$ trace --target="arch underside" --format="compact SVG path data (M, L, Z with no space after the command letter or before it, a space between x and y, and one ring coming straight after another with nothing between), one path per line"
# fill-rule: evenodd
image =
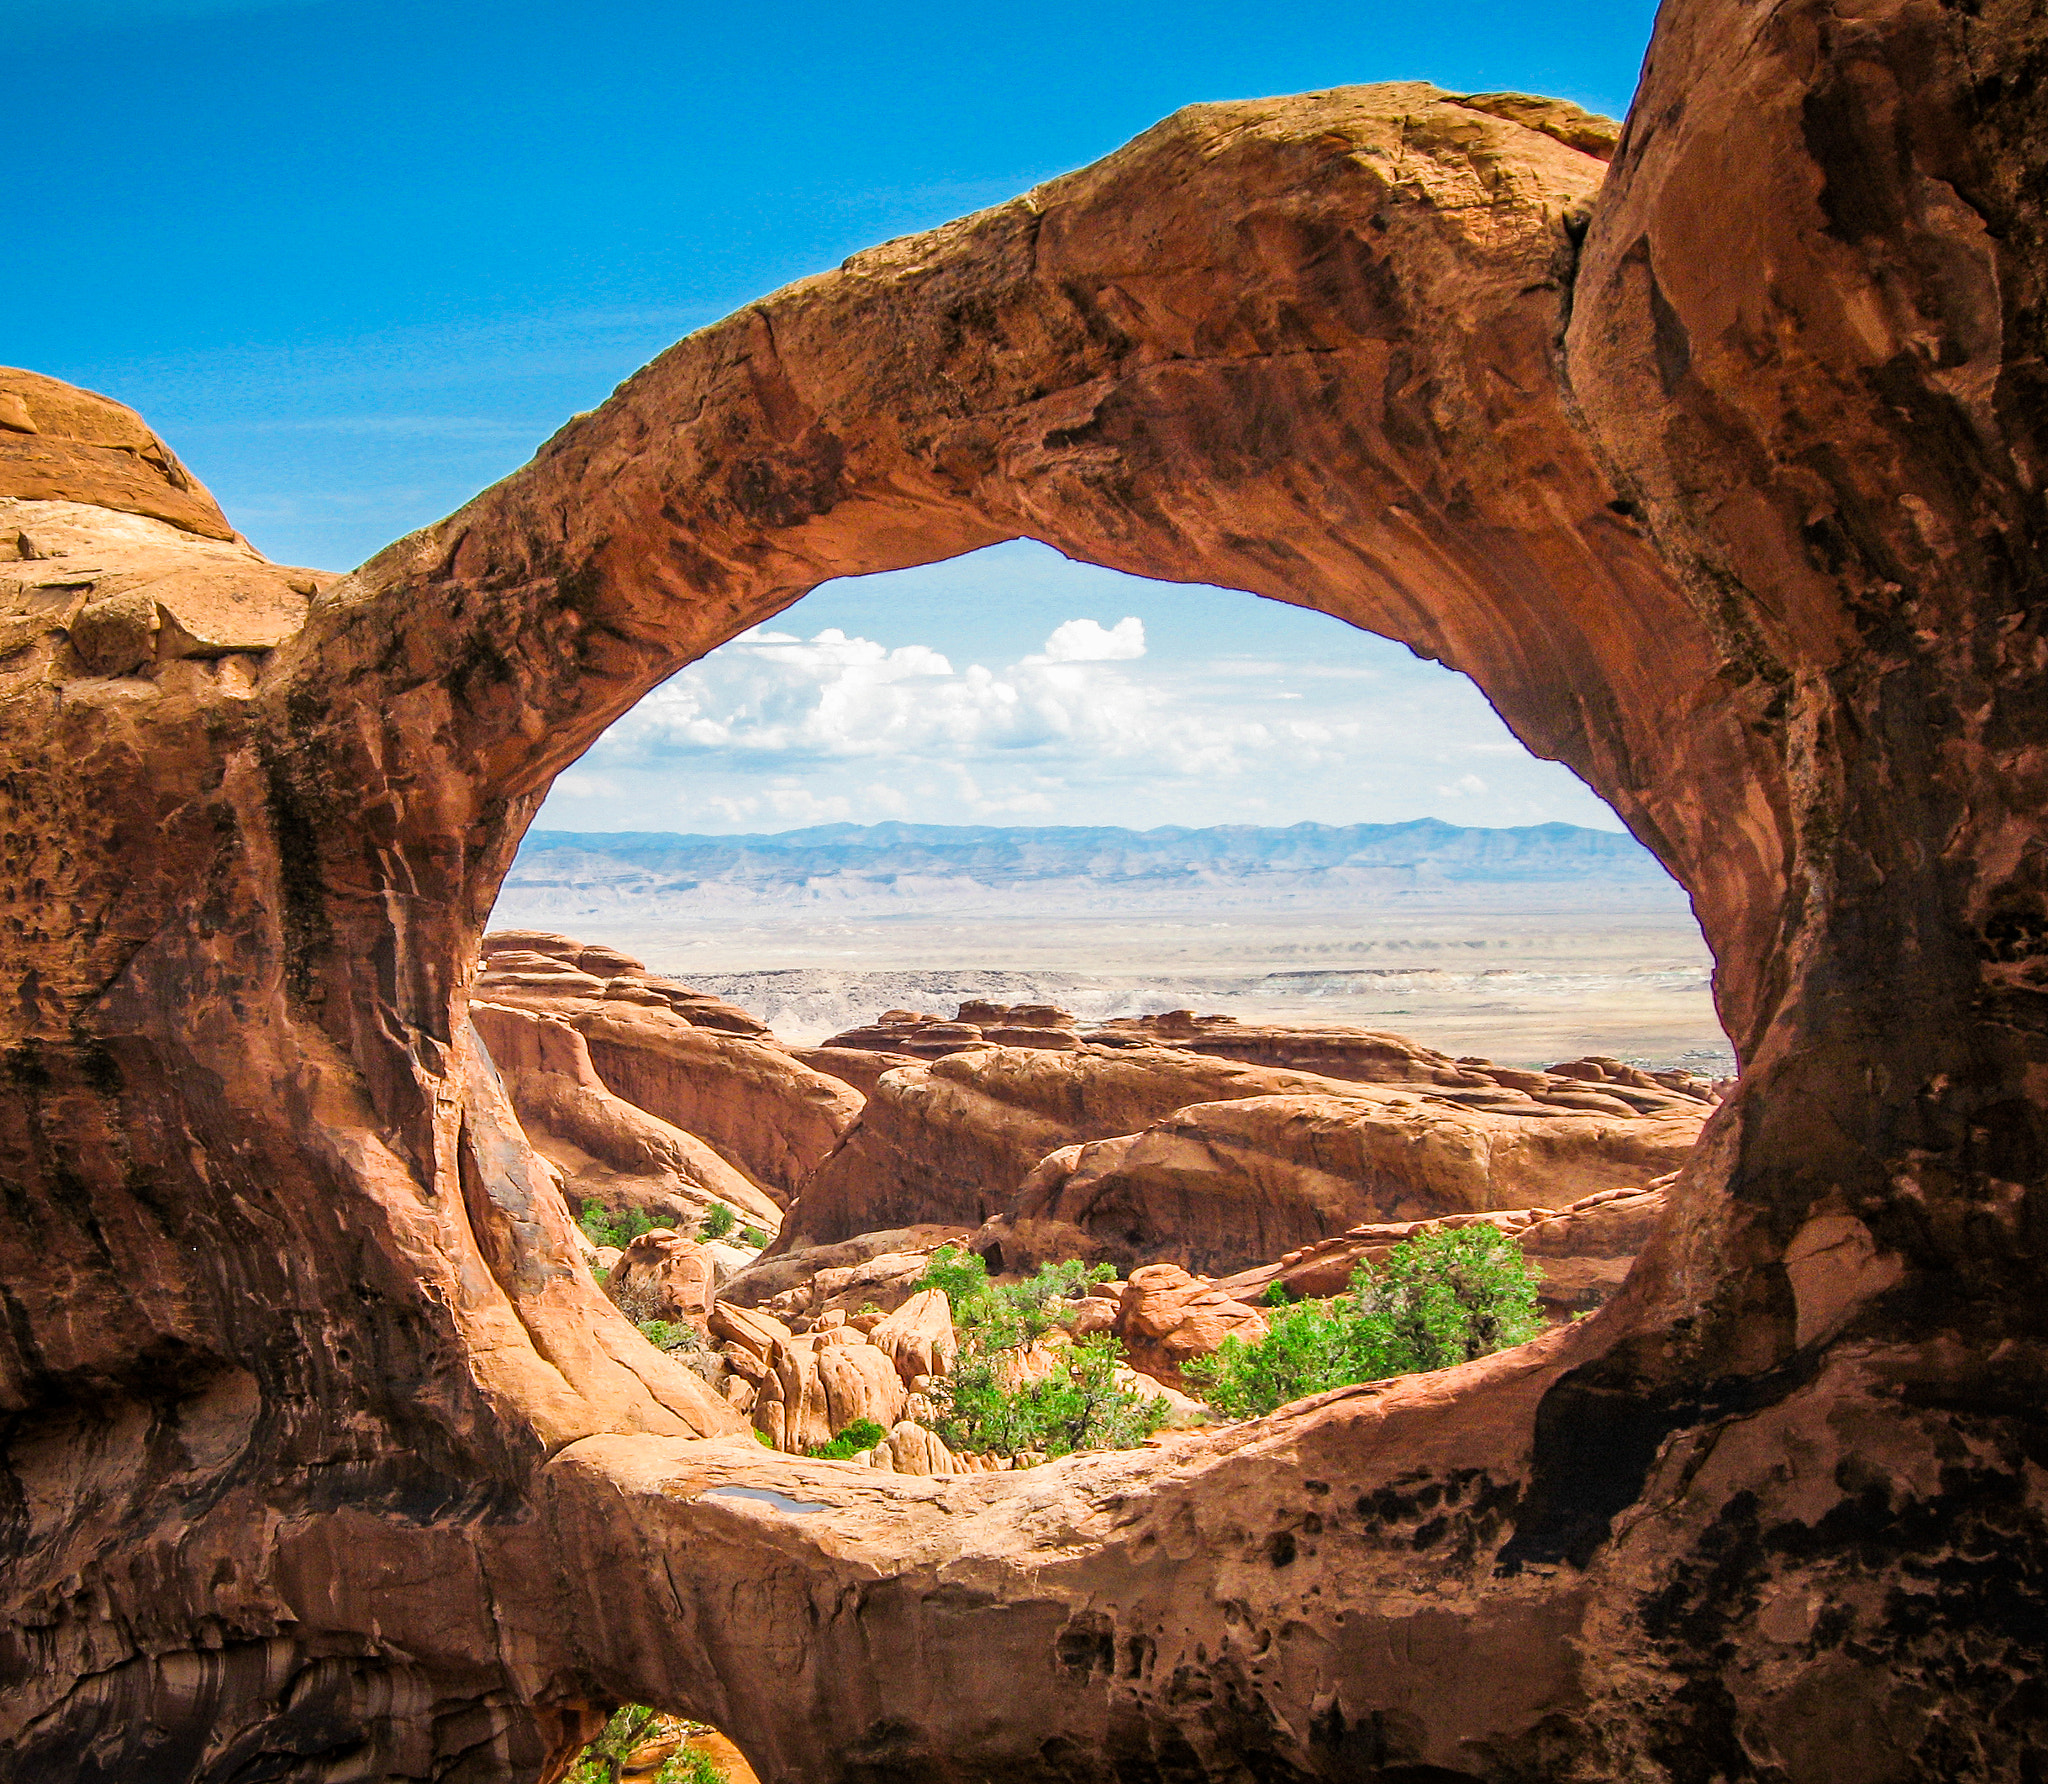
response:
M2043 1731L2027 1682L2042 1559L2042 950L2039 377L2038 25L2024 6L1779 7L1762 23L1718 0L1668 6L1613 165L1566 116L1398 85L1188 110L1101 163L977 217L861 255L680 343L495 489L326 590L252 682L25 678L0 694L13 759L9 825L63 847L23 851L10 898L69 912L0 937L17 984L1 1110L8 1454L5 1778L531 1777L608 1702L647 1701L717 1722L771 1779L2014 1778ZM998 1476L916 1481L766 1454L698 1381L642 1344L591 1284L464 1013L475 941L511 854L553 776L665 675L831 578L926 562L1020 535L1144 576L1242 587L1393 636L1471 675L1526 744L1584 776L1693 895L1744 1069L1621 1297L1595 1318L1463 1369L1348 1391L1221 1433ZM708 1492L735 1483L826 1508L797 1516Z

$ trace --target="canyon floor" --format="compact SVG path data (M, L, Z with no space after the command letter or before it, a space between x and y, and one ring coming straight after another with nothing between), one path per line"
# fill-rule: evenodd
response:
M1088 1022L1188 1008L1258 1022L1325 1022L1395 1030L1445 1052L1534 1067L1591 1054L1727 1077L1734 1060L1711 1001L1712 960L1685 894L1628 835L1558 824L1487 830L1428 820L1392 825L1124 829L834 825L770 835L717 837L656 833L530 832L498 899L492 926L565 932L605 942L756 1013L788 1043L807 1046L899 1007L947 1014L961 1000L1056 1004Z
M1480 896L1404 901L1357 912L1119 912L1100 921L1065 912L1043 917L978 912L866 915L729 913L713 923L608 911L602 939L757 1013L785 1039L804 1046L896 1007L945 1011L964 998L1055 1003L1090 1021L1186 1007L1260 1021L1327 1022L1393 1029L1446 1052L1535 1067L1592 1053L1722 1077L1733 1072L1732 1053L1713 1013L1710 957L1682 897L1648 891L1618 895L1545 887L1540 898Z

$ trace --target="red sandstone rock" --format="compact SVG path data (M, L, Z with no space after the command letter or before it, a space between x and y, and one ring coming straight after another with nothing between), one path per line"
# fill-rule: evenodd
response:
M927 1225L861 1234L848 1241L784 1252L770 1251L721 1286L721 1297L737 1305L779 1308L792 1315L810 1316L857 1288L872 1287L879 1292L885 1286L880 1277L864 1280L861 1272L886 1256L893 1260L886 1269L887 1282L894 1282L909 1267L903 1260L915 1255L921 1263L942 1245L960 1246L973 1235L971 1227ZM858 1302L845 1311L859 1312Z
M1571 1106L1581 1099L1488 1085L1483 1094L1336 1081L1145 1045L1063 1051L991 1047L962 1052L884 1078L840 1147L822 1163L787 1216L785 1245L799 1247L915 1220L992 1220L976 1248L995 1247L1010 1270L1075 1256L1130 1262L1169 1260L1208 1270L1232 1270L1365 1221L1569 1199L1670 1171L1690 1150L1708 1105L1690 1098L1664 1097L1673 1112L1641 1117L1617 1102L1604 1114Z
M678 1218L693 1225L715 1200L773 1228L782 1212L766 1194L701 1140L614 1094L595 1072L583 1033L562 1017L478 1001L469 1012L497 1065L527 1134L561 1172L564 1193L572 1203L594 1198L613 1210L630 1205L659 1218Z
M1049 1005L999 1005L982 999L960 1003L955 1018L949 1020L923 1013L899 1010L885 1012L876 1022L829 1038L819 1051L887 1053L906 1060L940 1058L983 1044L1071 1050L1081 1044L1072 1015Z
M863 1097L872 1093L875 1084L884 1072L917 1062L912 1056L858 1048L826 1046L815 1048L793 1047L789 1049L791 1057L819 1072L849 1085Z
M607 1084L623 1097L706 1140L780 1202L787 1203L858 1118L863 1099L847 1085L810 1069L777 1048L707 1028L679 1025L667 1010L607 1007L572 1018L589 1045L593 1064Z
M958 1350L949 1300L943 1290L933 1288L918 1292L873 1327L869 1335L873 1345L889 1355L905 1383L950 1372Z
M709 1320L711 1333L729 1346L745 1351L764 1366L771 1363L777 1347L785 1345L794 1337L789 1328L771 1315L720 1300L714 1303Z
M812 1069L775 1044L763 1026L737 1007L648 974L637 962L612 950L539 931L503 931L486 938L486 964L475 989L480 1006L518 1008L565 1021L583 1035L600 1083L628 1102L701 1140L766 1193L779 1209L854 1123L863 1099L848 1084ZM485 1042L495 1045L495 1031L485 1023Z
M649 971L640 961L604 944L587 944L550 931L508 930L488 933L481 944L482 966L477 982L477 996L520 1002L507 994L513 991L546 991L558 985L565 996L579 991L615 1002L668 1009L691 1025L759 1039L770 1035L767 1025L736 1005Z
M902 1421L889 1431L887 1443L894 1473L915 1476L945 1476L962 1472L959 1461L933 1431L909 1421Z
M1123 1343L1131 1367L1177 1389L1183 1384L1182 1369L1187 1362L1214 1353L1228 1336L1252 1343L1268 1334L1267 1320L1256 1308L1237 1301L1208 1281L1172 1264L1151 1264L1131 1272L1112 1331Z
M8 1415L0 1741L15 1778L395 1775L532 1777L620 1696L706 1715L771 1775L1388 1776L2019 1778L2048 1737L2032 1681L2048 1525L2025 1483L2042 1446L2043 982L2041 547L2048 236L2037 175L2048 23L2035 6L1669 0L1611 167L1540 130L1412 84L1188 110L1110 159L977 217L870 252L691 336L480 499L313 598L303 628L273 648L95 674L39 608L0 671L6 741L0 1383ZM1023 534L1111 567L1267 593L1376 628L1471 674L1525 742L1579 771L1687 887L1717 956L1719 1005L1744 1066L1622 1292L1596 1316L1467 1367L1334 1394L1279 1418L1008 1474L921 1480L767 1453L703 1382L644 1343L598 1292L463 1018L477 928L548 780L649 687L822 579L926 561Z
M1346 1095L1267 1096L1181 1108L1138 1134L1055 1151L1026 1176L1012 1210L983 1224L973 1249L1018 1272L1073 1256L1116 1263L1171 1262L1204 1272L1227 1272L1371 1221L1398 1221L1547 1201L1555 1205L1663 1173L1683 1161L1697 1134L1696 1118L1615 1120L1528 1106L1519 1114L1484 1113L1404 1091L1359 1088Z
M859 1314L865 1308L873 1308L875 1317L892 1313L912 1296L930 1261L929 1250L888 1252L851 1266L818 1269L806 1291L792 1291L786 1304L817 1319L835 1314Z
M817 1369L827 1400L828 1422L835 1435L857 1421L866 1420L887 1430L903 1418L908 1392L894 1358L871 1343L837 1343L816 1348Z
M1338 1024L1248 1024L1228 1015L1199 1015L1187 1010L1115 1020L1082 1031L1070 1014L1050 1006L1001 1006L976 1001L961 1004L955 1021L909 1011L890 1011L874 1024L836 1036L825 1044L836 1060L865 1050L884 1051L897 1062L947 1057L985 1044L1073 1051L1084 1043L1102 1047L1155 1044L1208 1057L1312 1073L1333 1079L1424 1087L1484 1106L1499 1089L1521 1093L1508 1099L1614 1114L1684 1114L1692 1104L1711 1100L1707 1081L1686 1072L1644 1073L1614 1060L1588 1058L1536 1073L1475 1058L1455 1059L1399 1035ZM1601 1088L1589 1101L1587 1085Z
M1378 1264L1394 1246L1427 1232L1485 1222L1514 1237L1541 1274L1540 1300L1552 1319L1566 1318L1601 1307L1618 1291L1638 1253L1650 1243L1666 1213L1670 1177L1654 1185L1601 1192L1558 1210L1540 1208L1453 1215L1431 1220L1361 1225L1343 1234L1296 1249L1275 1262L1242 1270L1219 1280L1219 1289L1240 1300L1255 1301L1277 1280L1296 1298L1322 1298L1344 1292L1358 1263Z
M714 1262L704 1248L672 1230L657 1229L636 1237L611 1267L605 1285L607 1294L636 1322L658 1319L691 1324L708 1332L708 1320L716 1289Z
M80 504L99 510L146 517L204 539L239 541L214 500L134 411L112 400L33 372L0 366L0 497L36 504Z

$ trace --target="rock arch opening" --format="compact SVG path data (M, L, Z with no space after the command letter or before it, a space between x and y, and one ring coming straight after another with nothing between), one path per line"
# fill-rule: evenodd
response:
M1191 1006L1234 1016L1390 1026L1441 1049L1531 1068L1592 1053L1726 1077L1733 1064L1711 1009L1709 955L1681 891L1569 769L1531 757L1466 677L1317 610L1078 564L1033 541L1017 540L921 568L831 581L653 690L555 782L494 909L493 925L603 938L753 1009L787 1038L810 1044L897 1007L1050 1000L1091 1021Z
M1753 34L1706 0L1667 7L1621 152L1555 107L1384 87L1185 112L1099 166L942 231L875 250L680 344L496 490L312 597L292 635L206 632L186 572L255 574L161 450L62 407L5 429L21 532L77 523L104 558L20 577L8 696L16 873L6 1087L9 1770L13 1776L530 1775L620 1699L693 1709L783 1774L1514 1776L1540 1767L1830 1776L1850 1717L1897 1777L2017 1776L2041 1732L2028 1696L2037 1611L2015 1588L2048 1548L2024 1459L2039 1452L2039 1327L2038 652L2039 202L2027 175L2035 85L1979 77L2042 55L2033 11L1779 8ZM1041 1490L998 1479L878 1489L739 1436L730 1407L604 1308L463 1020L472 948L512 850L554 775L673 669L830 578L939 558L1025 534L1086 560L1305 600L1465 668L1530 743L1597 786L1694 896L1746 1076L1678 1185L1676 1215L1617 1301L1591 1322L1444 1376L1345 1394L1186 1451L1062 1462ZM828 1524L721 1487L837 1507Z

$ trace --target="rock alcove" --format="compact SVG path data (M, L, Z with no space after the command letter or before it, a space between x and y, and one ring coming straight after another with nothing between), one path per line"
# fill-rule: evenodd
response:
M8 590L4 1097L5 1757L11 1779L509 1779L541 1775L612 1701L649 1701L727 1728L767 1779L2019 1778L2040 1746L2043 1188L2041 450L2041 20L2022 4L1738 7L1667 5L1623 136L1554 103L1384 86L1182 112L1110 159L995 210L858 257L682 342L471 506L332 584L263 565L134 417L42 379L0 376ZM1196 1442L978 1479L875 1482L758 1449L701 1382L641 1344L591 1285L464 1018L468 973L491 896L549 780L664 674L832 577L922 562L1019 535L1121 570L1249 588L1397 636L1472 674L1521 738L1595 785L1694 896L1743 1070L1622 1295L1596 1318L1464 1369L1336 1395Z

